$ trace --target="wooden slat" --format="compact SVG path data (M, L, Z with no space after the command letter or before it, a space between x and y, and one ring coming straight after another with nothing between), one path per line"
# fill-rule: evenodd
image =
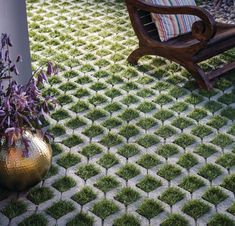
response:
M149 12L141 10L138 10L138 13L140 17L141 17L151 14Z
M150 15L140 18L141 23L145 25L145 24L152 23L153 23L152 19Z
M213 80L221 76L222 75L227 73L235 69L235 62L233 62L228 64L227 64L223 66L223 67L212 71L207 75L209 80Z
M157 35L158 37L158 32L156 28L150 31L148 31L148 35L150 36L154 36Z
M150 23L152 24L148 24L144 26L144 29L148 32L155 30L156 30L156 27L154 23Z
M151 38L157 41L159 41L159 38L158 31L155 24L152 20L151 14L148 12L142 10L138 10L139 18L145 30Z

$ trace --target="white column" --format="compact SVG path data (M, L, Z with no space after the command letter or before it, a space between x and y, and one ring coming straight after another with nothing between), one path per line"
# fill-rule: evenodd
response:
M26 5L25 0L0 0L0 34L5 33L11 34L10 35L13 45L11 57L15 60L18 55L21 55L23 59L23 62L18 64L18 68L21 76L16 76L17 81L22 84L26 84L32 74L31 61L29 45L28 29L27 20L26 9Z

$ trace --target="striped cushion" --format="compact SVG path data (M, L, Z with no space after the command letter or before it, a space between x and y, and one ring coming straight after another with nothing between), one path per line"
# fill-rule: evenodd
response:
M195 21L199 20L199 18L195 16L189 15L179 15L181 14L176 15L172 14L173 15L156 14L152 13L152 18L155 23L158 30L160 40L162 41L166 41L170 39L178 36L191 31L192 26ZM148 3L151 3L155 5L172 6L195 6L196 4L194 0L144 0Z

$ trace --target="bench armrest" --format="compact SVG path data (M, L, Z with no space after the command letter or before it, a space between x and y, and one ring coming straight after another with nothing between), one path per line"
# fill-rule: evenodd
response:
M127 5L136 8L136 9L140 9L151 13L162 14L180 14L193 15L199 17L201 20L194 23L192 27L192 34L197 40L202 41L208 41L212 38L213 38L216 32L216 23L212 15L206 10L202 8L195 6L168 6L156 5L144 2L144 0L125 0Z

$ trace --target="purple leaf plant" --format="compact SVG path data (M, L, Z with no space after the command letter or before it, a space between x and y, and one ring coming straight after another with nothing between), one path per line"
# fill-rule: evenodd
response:
M11 75L14 74L20 76L19 72L16 65L22 61L21 56L18 56L15 62L13 62L10 56L10 50L13 46L10 39L9 35L5 34L1 34L0 50L0 141L5 140L8 145L14 145L14 138L21 136L25 145L25 156L27 156L27 151L28 141L22 136L25 131L38 132L46 139L50 139L50 134L43 130L43 122L50 110L50 105L55 105L56 103L54 97L50 96L43 97L41 92L38 87L47 82L47 77L58 73L58 67L49 61L47 70L43 71L41 66L34 74L26 85L21 85L17 83ZM3 80L7 80L8 84L3 86Z

